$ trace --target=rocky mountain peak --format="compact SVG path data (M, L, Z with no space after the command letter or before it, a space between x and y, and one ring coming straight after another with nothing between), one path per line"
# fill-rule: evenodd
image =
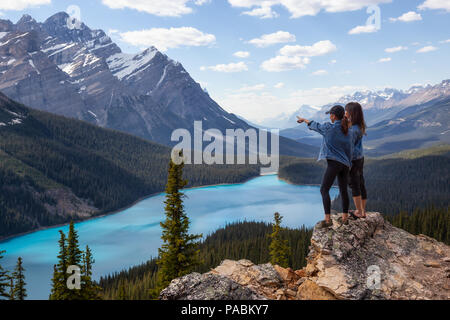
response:
M424 235L415 236L401 229L395 228L385 220L380 213L368 213L368 218L349 221L349 225L343 226L338 221L339 214L332 217L333 226L329 228L320 228L318 224L314 227L307 266L300 271L269 264L256 265L247 260L224 260L220 266L202 275L194 273L173 280L168 287L161 292L160 299L278 299L289 300L348 299L352 300L371 299L450 299L450 247Z
M75 25L66 12L58 12L42 23L38 23L28 16L24 16L17 26L1 20L0 30L0 90L13 99L31 107L91 122L97 125L124 131L161 143L171 145L171 132L178 127L193 130L195 120L204 120L204 129L217 128L223 130L234 128L249 129L247 123L222 109L198 84L180 64L159 51L153 46L137 54L122 53L121 49L101 30L93 30L83 23ZM313 148L282 138L279 151L284 154L305 156L314 153ZM35 35L34 42L30 41L28 35Z
M46 19L44 23L46 25L57 25L61 27L66 26L67 24L67 20L69 17L69 15L65 12L59 12L55 14Z
M18 26L27 25L37 25L37 24L36 20L29 15L28 14L24 14L21 18L17 23L16 25Z
M0 32L6 32L13 31L14 27L14 24L9 20L4 20L0 19Z

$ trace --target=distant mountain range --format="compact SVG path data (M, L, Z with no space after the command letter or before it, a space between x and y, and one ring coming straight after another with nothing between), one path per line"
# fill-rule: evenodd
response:
M62 12L52 16L42 23L38 23L30 15L25 15L15 24L8 20L0 20L0 91L9 97L30 107L86 121L104 127L120 130L166 145L174 145L170 140L173 129L182 128L192 131L194 120L203 120L203 129L216 128L225 133L225 129L247 129L252 127L244 121L221 108L209 95L188 73L179 62L172 60L153 46L137 54L126 54L101 30L93 30L84 24L77 28L72 28L67 22L69 16ZM295 156L313 156L317 149L282 137L280 141L280 153Z
M324 113L332 106L336 104L344 105L349 102L354 101L361 103L364 109L366 121L369 127L365 140L368 154L379 155L391 153L413 148L426 147L438 142L450 143L450 121L449 116L450 86L450 80L445 80L437 85L415 86L405 91L393 89L387 89L380 91L373 91L357 92L351 95L344 96L334 103L323 105L317 113L308 116L317 121L328 121L328 116ZM303 124L282 130L279 134L300 142L318 146L321 140L320 136L310 131Z

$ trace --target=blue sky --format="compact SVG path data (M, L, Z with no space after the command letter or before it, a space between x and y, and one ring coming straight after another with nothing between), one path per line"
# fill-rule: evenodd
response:
M180 62L196 81L202 84L223 108L256 122L298 109L302 104L319 105L330 102L342 95L361 89L380 89L386 87L405 89L414 84L437 83L450 77L448 58L450 54L450 0L290 0L94 0L86 1L44 0L1 0L0 5L1 18L16 21L25 13L32 15L37 21L43 21L51 15L75 5L80 9L81 21L93 29L103 29L126 52L137 52L153 44L170 57ZM367 13L368 5L375 5L380 12L379 28L373 22L365 23L377 10ZM236 56L236 52L247 53Z

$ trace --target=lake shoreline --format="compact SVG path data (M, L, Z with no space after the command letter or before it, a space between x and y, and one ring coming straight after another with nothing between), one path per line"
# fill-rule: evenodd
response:
M282 178L278 176L278 179L291 185L300 186L321 186L321 184L297 184L290 181L284 178Z
M163 191L154 193L141 197L130 204L126 206L103 214L90 217L86 218L87 219L74 220L74 223L79 223L101 218L119 213L132 207L138 203L148 198L156 196L165 192ZM70 222L50 226L46 226L35 229L17 234L5 237L0 237L0 245L13 239L19 237L27 235L32 233L49 229L63 227L69 224ZM209 185L196 186L182 189L182 190L186 190L202 188L218 186L235 185L243 184L262 176L260 175L252 177L246 179L241 182L235 183L221 183Z

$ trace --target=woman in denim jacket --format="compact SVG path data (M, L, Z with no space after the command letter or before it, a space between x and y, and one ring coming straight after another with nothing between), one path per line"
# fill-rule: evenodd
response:
M352 195L356 209L354 213L357 217L364 218L366 217L366 209L367 195L363 172L364 162L364 158L362 142L363 137L366 133L366 126L362 108L360 104L356 102L352 102L345 105L346 116L352 124L351 128L353 139L353 147L352 166L350 172L350 186L352 190Z
M297 122L301 123L305 122L310 130L314 130L323 136L323 140L318 160L327 160L327 168L325 172L320 190L322 197L325 215L325 220L320 223L322 227L330 227L332 223L330 218L331 202L329 191L333 184L336 177L338 178L338 182L343 209L342 224L348 224L348 220L349 198L347 188L349 171L351 166L353 143L351 134L349 131L349 123L345 116L345 111L342 106L336 105L327 112L330 116L331 123L320 123L299 117Z

